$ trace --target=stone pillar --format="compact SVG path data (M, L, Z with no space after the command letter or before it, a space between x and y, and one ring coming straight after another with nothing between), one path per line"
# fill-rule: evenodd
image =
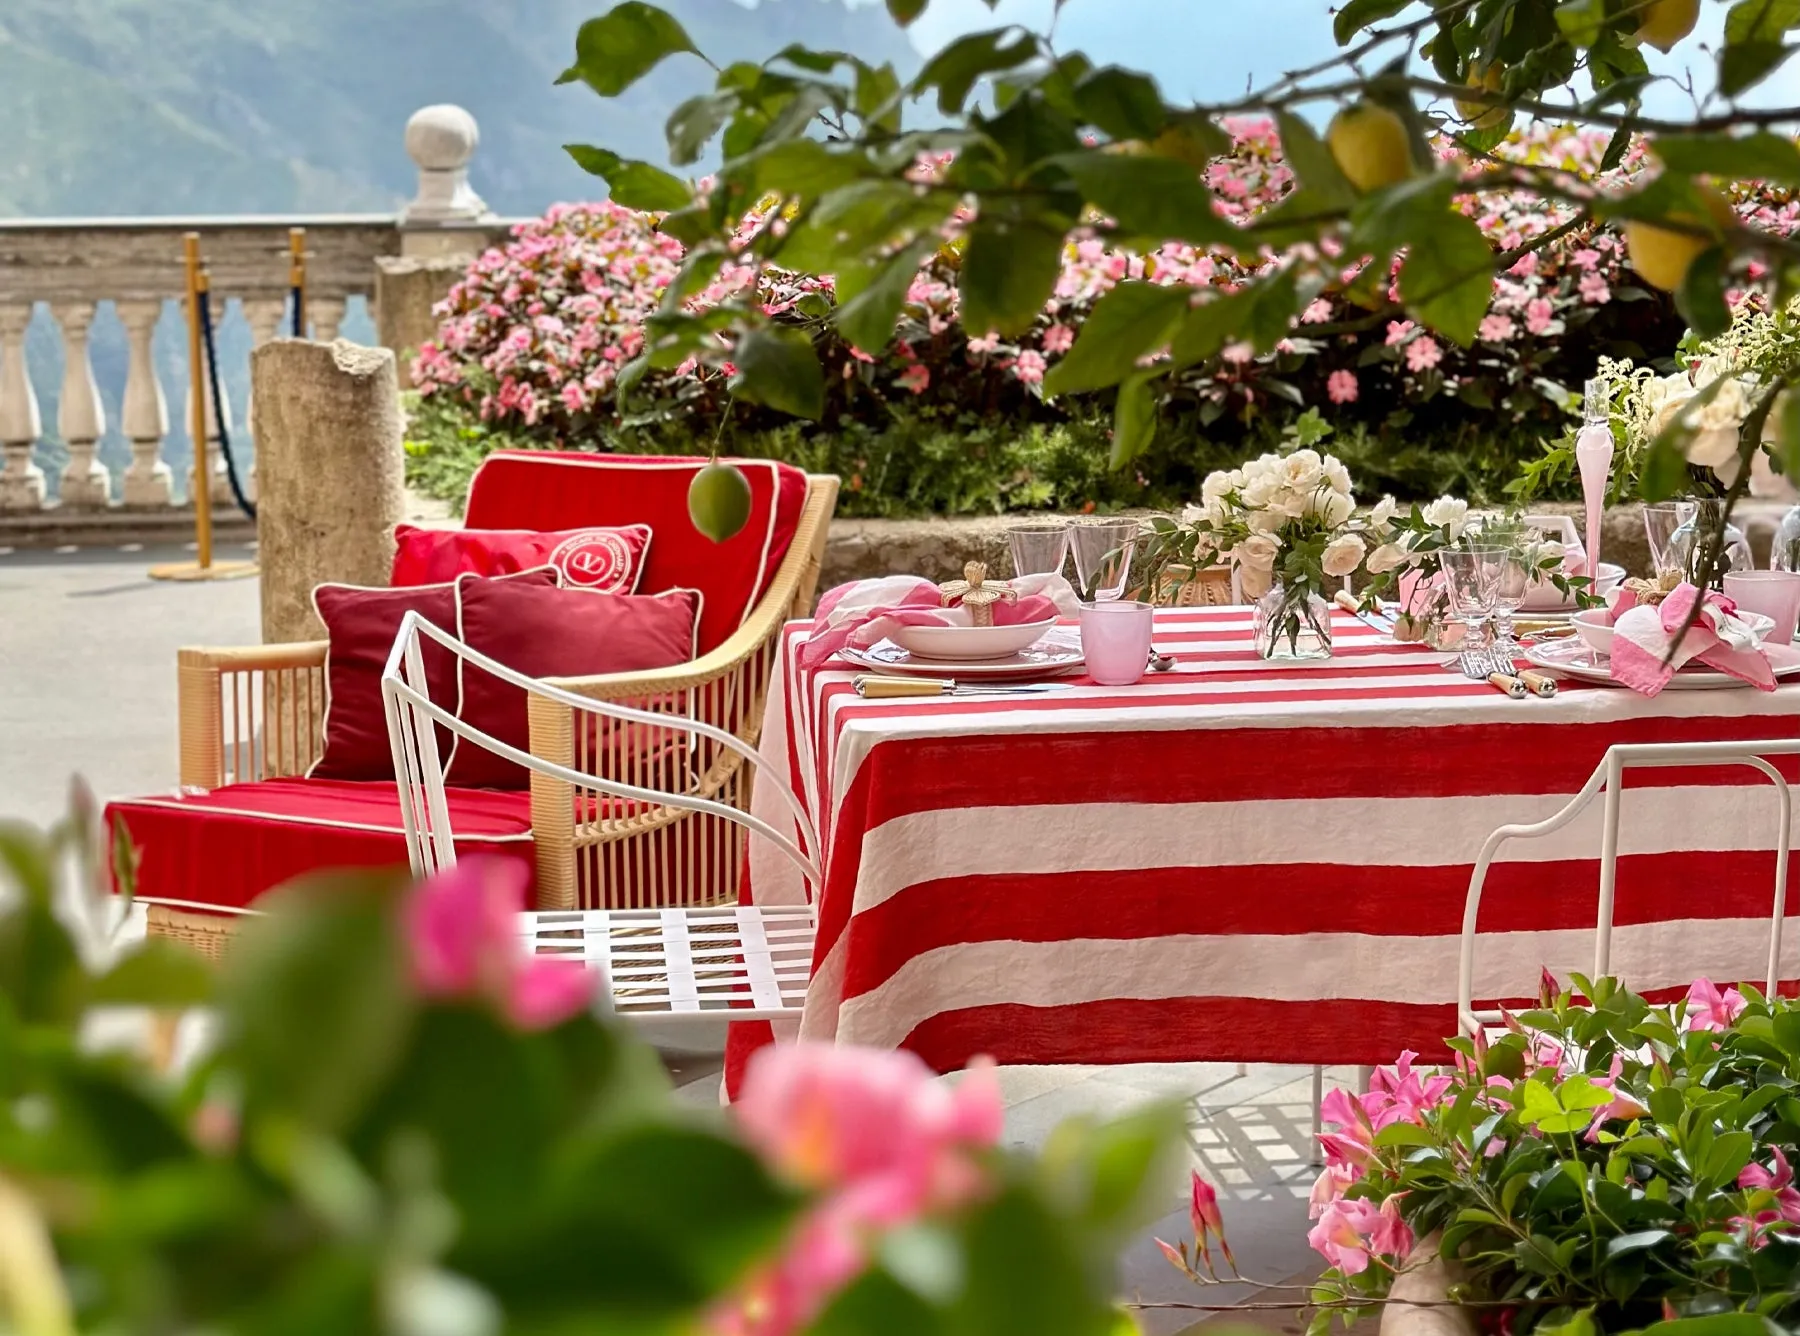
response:
M172 473L168 464L160 459L160 449L169 427L166 401L154 366L154 331L164 309L160 300L118 302L117 311L128 337L129 359L120 424L131 445L133 459L125 474L123 502L128 506L162 507L172 503Z
M405 517L402 430L394 354L341 341L329 344L278 338L251 353L251 372L259 471L259 549L263 638L270 643L318 639L325 634L312 608L311 590L327 581L379 586L388 584L394 552L393 526Z
M41 469L32 460L33 447L41 433L40 411L25 361L24 335L33 313L30 303L0 305L0 510L37 510L44 504L45 480Z
M479 143L479 129L474 117L467 110L452 104L434 104L414 112L405 129L405 148L419 170L419 190L403 211L401 226L465 222L490 216L487 206L468 183L468 165Z
M98 443L105 430L105 415L89 354L89 333L97 304L90 301L60 304L53 308L62 328L65 366L58 410L58 426L70 456L60 479L60 505L70 508L104 508L111 504L111 474L96 457Z
M307 311L313 339L319 342L332 342L338 338L342 321L346 313L347 303L343 297L321 297L307 301Z
M375 290L375 317L379 344L393 351L400 362L400 382L403 388L412 386L411 370L414 355L421 344L436 336L439 321L432 309L465 274L469 257L378 257Z
M212 381L203 370L202 385L205 408L206 442L193 442L193 455L188 478L190 504L200 493L199 479L202 460L210 461L210 497L215 509L233 509L236 505L227 472L220 429L222 423L229 429L232 409L223 371L219 375L219 401L215 402ZM224 318L226 301L219 293L213 291L207 298L216 339ZM182 424L191 432L193 417L191 382L184 397ZM234 440L234 458L242 460L241 441Z

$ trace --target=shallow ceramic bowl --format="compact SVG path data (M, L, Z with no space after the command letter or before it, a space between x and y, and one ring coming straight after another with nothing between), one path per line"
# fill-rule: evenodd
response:
M1571 610L1574 606L1572 598L1566 599L1548 579L1533 580L1519 611L1523 613ZM1609 562L1601 562L1592 587L1587 592L1602 596L1620 583L1625 575L1623 567Z
M1053 617L1036 622L988 627L960 626L906 626L894 628L888 635L891 640L916 657L950 662L998 659L1018 653L1037 641L1057 623Z
M1610 610L1603 608L1591 608L1576 613L1571 620L1579 636L1596 654L1609 656L1614 634ZM1739 618L1749 625L1757 643L1761 644L1764 638L1774 625L1773 619L1761 614L1745 610L1738 613Z

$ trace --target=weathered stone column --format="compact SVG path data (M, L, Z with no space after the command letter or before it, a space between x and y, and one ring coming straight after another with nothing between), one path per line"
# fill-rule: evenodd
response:
M422 343L436 336L439 322L432 309L466 273L469 256L403 256L378 258L374 300L378 342L398 357L400 386L410 387L413 356Z
M252 351L251 372L258 465L262 626L265 643L320 639L324 633L310 602L316 584L331 581L380 586L388 583L394 552L393 525L404 518L402 429L394 354L337 340L331 343L278 339Z

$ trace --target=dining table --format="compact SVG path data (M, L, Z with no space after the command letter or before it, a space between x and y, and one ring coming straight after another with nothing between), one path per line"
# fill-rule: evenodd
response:
M1800 687L1665 691L1652 699L1616 686L1565 681L1553 697L1516 699L1448 668L1442 654L1334 609L1329 659L1267 662L1255 652L1249 606L1158 608L1153 643L1174 665L1122 687L1075 675L1043 693L862 699L852 685L861 669L839 657L803 667L809 621L786 626L760 730L760 768L790 783L817 828L816 949L800 1021L733 1024L726 1057L728 1094L759 1045L792 1038L912 1050L941 1072L984 1054L1005 1065L1212 1061L1368 1065L1436 1050L1455 1029L1458 947L1472 864L1497 825L1547 818L1583 786L1612 744L1789 738L1800 725ZM1761 979L1767 953L1778 801L1768 780L1743 767L1628 771L1622 807L1611 971L1639 991L1682 990L1694 978ZM1531 999L1545 967L1562 977L1592 967L1602 804L1551 836L1511 844L1489 875L1482 904L1475 997L1486 1002ZM811 892L792 863L752 839L739 894L753 904L800 904ZM771 785L753 799L756 816L793 828Z

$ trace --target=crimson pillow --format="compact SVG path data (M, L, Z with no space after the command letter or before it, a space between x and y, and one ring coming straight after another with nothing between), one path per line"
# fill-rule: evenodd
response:
M528 450L494 452L483 461L470 483L465 522L476 527L558 530L587 525L647 523L657 536L636 592L652 594L681 587L701 591L700 653L710 653L738 629L773 580L794 538L809 486L804 471L771 460L733 459L749 480L752 504L745 529L723 543L715 543L695 529L687 509L687 490L695 473L709 463L706 457L647 457Z
M551 565L560 572L565 586L605 593L635 593L644 570L652 532L646 524L540 531L528 529L428 529L404 523L395 526L396 551L391 584L405 587L452 581L464 573L493 577Z
M684 589L645 596L595 594L591 592L468 579L457 581L458 637L471 648L514 670L535 677L575 677L644 670L687 663L696 656L696 637L702 601L698 592ZM471 663L463 664L461 719L472 727L522 751L530 750L527 693ZM460 738L446 780L462 787L521 788L530 786L527 769Z
M453 582L398 589L321 583L313 592L314 607L326 630L329 644L325 669L324 745L321 756L308 771L308 777L338 780L393 780L394 772L380 681L405 613L415 610L439 628L454 635L457 624L457 587ZM426 638L420 649L432 703L453 711L458 703L458 659L449 651ZM554 588L559 575L553 568L544 567L487 583ZM451 734L440 727L438 737L440 760L450 757Z

